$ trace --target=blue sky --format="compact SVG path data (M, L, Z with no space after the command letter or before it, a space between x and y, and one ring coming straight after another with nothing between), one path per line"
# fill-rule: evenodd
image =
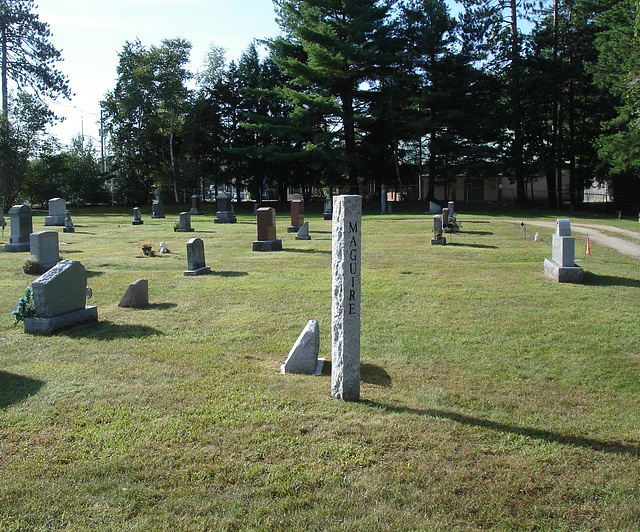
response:
M238 59L254 39L277 36L278 32L272 0L37 0L39 18L49 24L52 34L51 41L62 53L64 60L58 67L69 77L72 91L75 95L71 101L61 99L52 105L52 109L67 120L50 131L66 144L81 132L87 137L99 138L99 103L106 93L115 87L118 55L126 41L140 40L144 46L158 45L162 39L180 37L189 40L193 45L190 68L193 73L201 68L211 44L227 48L227 60Z

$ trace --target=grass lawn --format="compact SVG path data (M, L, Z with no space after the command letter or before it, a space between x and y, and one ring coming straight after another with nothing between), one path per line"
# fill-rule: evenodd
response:
M174 233L170 225L177 213L155 221L143 210L144 226L132 226L130 214L72 213L77 233L60 235L62 257L83 262L100 322L45 337L25 335L10 314L33 277L22 272L27 253L0 253L0 531L94 531L315 530L319 531L518 530L639 530L640 524L640 340L639 330L640 263L594 243L591 256L584 255L584 237L576 235L576 256L585 270L585 285L554 284L543 275L543 260L551 255L551 230L529 228L527 239L513 214L459 213L463 232L448 236L448 246L430 246L432 217L421 214L364 215L362 226L362 401L350 404L330 398L330 376L278 375L279 366L309 319L319 320L321 336L320 355L330 360L331 222L309 213L312 241L296 241L284 213L278 216L278 235L283 241L283 252L251 252L256 233L254 217L239 213L237 225L216 225L211 214L191 217L195 233ZM202 237L211 275L185 278L187 239ZM150 306L142 310L117 307L131 281L148 278ZM570 219L640 230L639 223L573 213ZM137 245L144 240L165 241L171 254L145 258ZM34 215L34 231L44 230L44 212ZM527 213L527 218L556 219L552 213Z

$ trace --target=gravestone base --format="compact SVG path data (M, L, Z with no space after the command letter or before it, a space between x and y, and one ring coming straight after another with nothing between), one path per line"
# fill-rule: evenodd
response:
M132 225L143 225L144 223L144 221L142 220L133 220L132 223Z
M545 259L544 264L544 270L547 275L556 282L563 283L583 284L583 268L576 266L568 267L570 266L560 266L558 263L551 259Z
M21 243L7 243L5 246L5 252L29 252L30 250L30 242L23 242Z
M326 220L332 220L333 214L332 212L324 212L323 215L323 219Z
M45 217L45 220L44 225L47 226L64 226L65 219L65 215L64 214L62 215L50 215Z
M40 335L50 335L59 330L70 326L92 321L98 321L97 306L88 306L85 308L50 317L38 317L26 318L24 321L24 332L29 334Z
M75 227L64 227L63 230L64 233L74 233L75 231Z
M204 212L200 209L192 208L189 210L189 214L192 215L204 215Z
M252 242L252 251L268 252L277 251L282 251L282 239L271 239L273 240L260 241L256 241Z
M192 228L182 229L178 228L174 228L174 232L194 232L194 229Z
M218 224L227 223L237 223L237 218L233 211L218 211L216 214L216 218L214 219L214 223Z
M287 227L287 233L297 233L300 229L303 226L298 226L292 225Z
M193 270L186 270L183 272L184 276L194 276L207 274L211 272L211 268L208 266L203 266L203 267Z
M431 241L431 245L446 245L446 238L444 237L443 237L436 239L437 238L432 238Z

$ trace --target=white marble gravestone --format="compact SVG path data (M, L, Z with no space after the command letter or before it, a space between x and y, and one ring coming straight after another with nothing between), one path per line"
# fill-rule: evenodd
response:
M50 270L59 260L59 237L57 231L39 231L30 234L30 250L31 254L40 265L41 273Z
M87 288L87 275L84 267L79 261L62 260L32 283L32 288L35 307L35 317L24 319L24 329L25 333L48 335L64 327L98 319L96 306L86 306Z
M361 286L361 237L362 197L358 195L341 195L334 197L333 206L332 243L332 361L331 392L333 397L349 401L360 401L360 340Z
M442 215L438 214L433 216L434 228L434 235L431 241L431 245L446 245L446 237L443 236L443 228Z
M281 366L281 373L296 373L321 375L324 359L318 359L319 349L319 328L317 320L309 320L290 351L286 360Z
M184 273L185 276L193 276L206 274L210 272L211 268L206 265L204 247L203 241L199 238L192 238L187 243L187 253L188 269Z
M62 226L64 225L66 209L66 201L62 198L52 198L48 201L49 215L45 217L45 226Z

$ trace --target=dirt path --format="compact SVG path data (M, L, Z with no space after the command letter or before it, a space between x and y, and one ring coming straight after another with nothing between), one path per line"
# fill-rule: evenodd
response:
M613 226L577 223L571 222L571 228L573 232L588 235L590 242L605 246L640 261L640 233L633 231L618 228ZM524 221L528 225L548 228L555 230L556 223L551 221ZM639 241L639 243L633 242L614 236L604 233L603 231L625 235L625 236Z

